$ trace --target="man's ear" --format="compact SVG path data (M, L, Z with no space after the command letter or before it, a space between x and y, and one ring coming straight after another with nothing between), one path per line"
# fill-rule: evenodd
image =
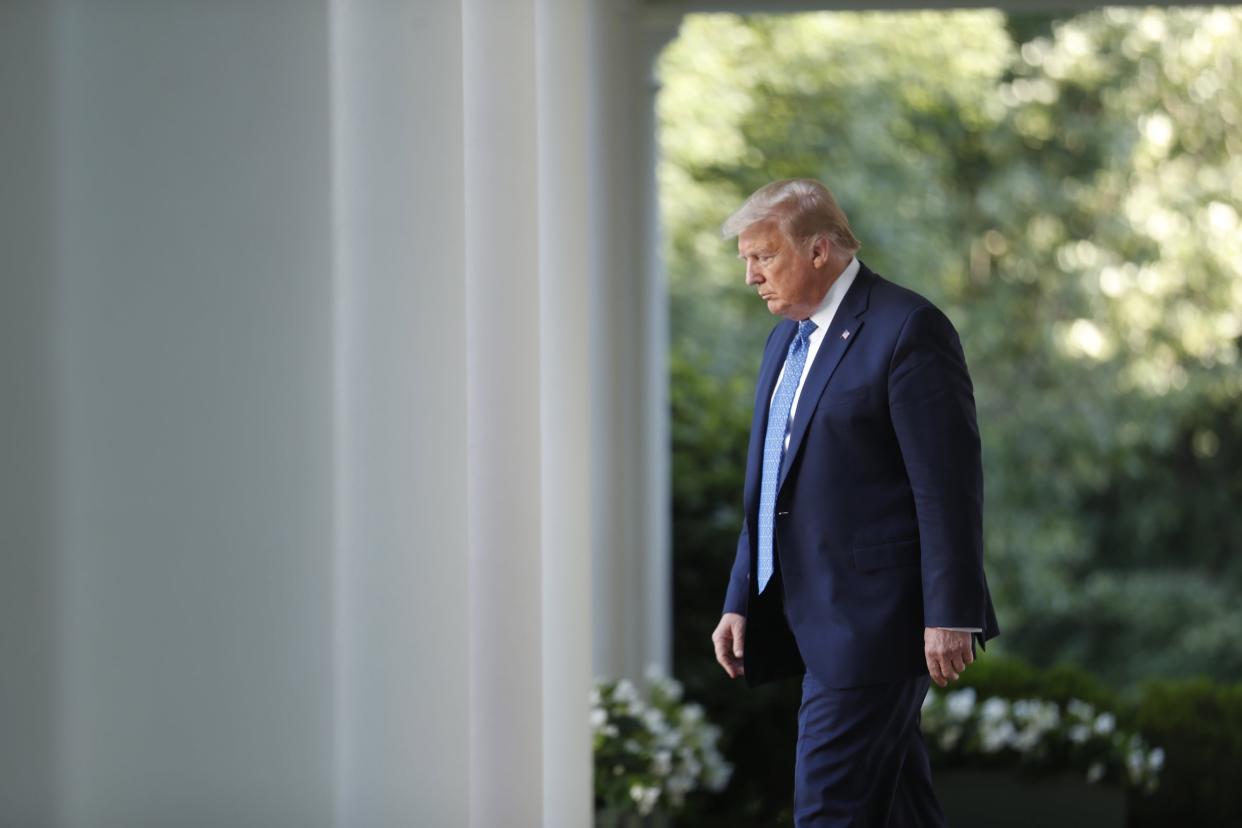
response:
M832 246L827 236L821 234L815 237L812 243L812 264L817 267L821 267L828 263L831 257L832 250Z

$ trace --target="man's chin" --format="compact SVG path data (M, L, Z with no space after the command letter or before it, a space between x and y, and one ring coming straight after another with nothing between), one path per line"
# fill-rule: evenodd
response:
M803 317L799 317L795 312L794 308L786 304L774 300L768 302L768 308L769 312L776 316L793 321L798 321Z

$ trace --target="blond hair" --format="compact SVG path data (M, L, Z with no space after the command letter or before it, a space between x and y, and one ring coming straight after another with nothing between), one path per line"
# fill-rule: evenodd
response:
M762 187L749 196L739 209L726 219L721 228L722 238L735 237L752 225L766 221L776 221L783 233L796 243L805 243L822 234L827 236L835 248L845 254L854 255L862 245L851 231L847 217L827 187L814 179L791 179L772 182Z

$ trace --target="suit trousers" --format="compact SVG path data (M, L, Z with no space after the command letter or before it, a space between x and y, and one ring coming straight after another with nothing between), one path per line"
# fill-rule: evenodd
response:
M808 671L804 677L798 724L794 805L795 825L800 828L941 828L947 823L932 787L928 752L920 730L920 710L931 680L928 675L890 684L845 688L826 688Z

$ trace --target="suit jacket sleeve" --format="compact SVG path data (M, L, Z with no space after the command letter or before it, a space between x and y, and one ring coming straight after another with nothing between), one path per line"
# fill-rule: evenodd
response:
M735 559L732 569L722 614L731 612L745 615L747 609L749 578L749 542L747 522L744 517L738 541Z
M920 306L908 317L898 338L888 375L890 413L915 502L920 542L925 627L984 628L987 599L982 557L982 513L983 501L981 451L972 386L960 341L948 318L932 305Z

